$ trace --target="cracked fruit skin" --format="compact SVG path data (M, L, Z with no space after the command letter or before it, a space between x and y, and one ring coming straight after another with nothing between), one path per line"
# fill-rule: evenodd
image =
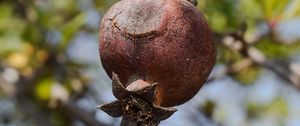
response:
M158 83L156 90L154 103L159 106L168 107L179 105L184 103L191 99L199 90L206 80L214 65L216 57L216 50L213 42L212 33L203 15L197 10L195 6L186 0L122 0L111 7L103 17L100 28L100 44L99 49L103 67L111 78L114 71L119 77L122 84L126 87L135 81L140 79L150 84L154 83Z

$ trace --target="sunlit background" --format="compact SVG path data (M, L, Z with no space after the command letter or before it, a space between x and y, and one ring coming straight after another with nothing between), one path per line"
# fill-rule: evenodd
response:
M120 125L120 119L110 117L100 110L96 110L95 106L115 100L111 90L111 81L102 68L98 51L98 28L102 17L106 10L116 2L116 0L0 0L0 126L116 126ZM194 98L185 104L177 107L178 111L167 120L162 122L160 126L300 126L300 0L198 0L198 10L203 12L214 32L215 42L218 49L218 61L208 81Z

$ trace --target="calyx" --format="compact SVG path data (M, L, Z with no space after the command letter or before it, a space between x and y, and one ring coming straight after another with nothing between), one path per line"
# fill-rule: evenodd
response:
M158 106L153 103L155 98L155 91L157 86L156 82L155 84L150 84L147 86L140 88L142 89L129 90L131 89L126 89L119 80L117 74L113 73L112 76L112 87L113 93L117 100L110 103L98 106L97 108L102 110L112 117L123 117L121 124L121 126L157 126L160 122L160 121L164 120L168 118L174 113L177 111L175 108L167 108Z

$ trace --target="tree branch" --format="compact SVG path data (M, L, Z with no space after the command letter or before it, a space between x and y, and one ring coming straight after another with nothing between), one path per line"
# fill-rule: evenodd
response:
M246 42L246 41L243 37L242 38L243 34L233 34L223 37L222 42L223 46L224 45L233 51L240 53L244 58L249 59L254 63L264 67L272 71L279 76L279 77L288 82L300 90L300 75L299 75L292 70L290 66L291 66L292 63L291 62L287 62L284 64L281 63L277 61L272 61L266 58L266 57L261 51L250 45L248 44L251 42ZM240 45L241 46L236 46L236 45ZM256 40L260 40L260 37L259 39Z

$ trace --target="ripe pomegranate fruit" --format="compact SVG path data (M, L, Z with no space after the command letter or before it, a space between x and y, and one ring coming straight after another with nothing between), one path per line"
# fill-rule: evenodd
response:
M154 100L155 105L159 106L168 107L179 105L184 103L192 98L199 90L206 80L214 65L216 57L216 51L213 42L212 33L203 15L197 10L195 6L186 0L122 0L111 7L104 16L100 28L100 54L103 66L108 75L111 77L113 72L117 74L121 83L128 89L134 90L140 86L157 83Z

